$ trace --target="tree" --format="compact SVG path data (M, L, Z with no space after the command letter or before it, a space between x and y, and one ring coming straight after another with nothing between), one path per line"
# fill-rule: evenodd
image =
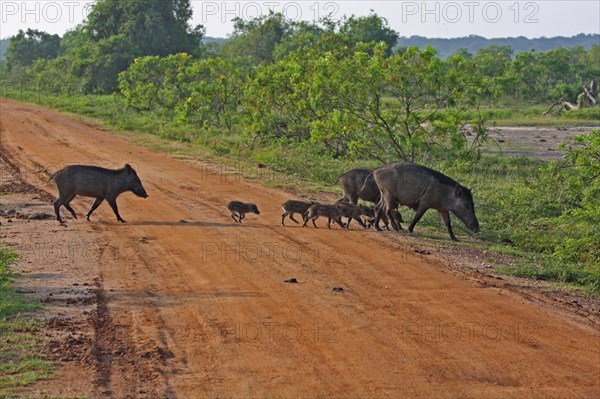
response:
M6 60L8 68L11 69L16 66L31 66L36 59L49 59L57 57L60 46L60 37L57 35L53 35L37 30L27 29L27 31L19 30L18 34L14 36L10 40L10 46L8 47Z
M327 25L323 27L316 23L303 21L291 21L289 24L287 34L276 46L274 50L273 57L276 60L280 60L288 54L303 48L307 51L320 43L323 43L322 39L323 35L329 34L333 34L334 25Z
M139 110L154 110L170 118L175 117L178 121L203 127L224 127L231 128L233 119L236 115L242 89L248 72L234 59L215 57L197 60L184 53L164 57L148 56L136 59L127 70L119 75L119 87L128 107Z
M358 43L384 42L387 46L386 55L391 55L392 50L397 43L399 38L398 33L389 27L386 19L377 15L371 10L370 15L365 17L358 17L352 16L348 18L344 18L340 23L339 32L347 36L351 43L355 44Z
M273 62L274 58L274 53L276 46L288 36L290 29L290 22L280 13L272 13L246 21L240 18L234 18L234 32L232 33L230 41L223 45L222 50L223 54L231 58L240 57L248 57L254 65L264 62Z
M323 145L335 156L346 156L356 158L377 159L384 162L400 159L406 161L422 160L426 157L446 157L465 153L476 148L486 136L485 129L475 129L474 140L468 142L464 128L467 110L476 107L483 81L472 64L458 56L453 57L447 62L442 62L432 48L421 51L412 47L404 53L386 57L386 43L358 43L355 49L350 49L342 40L337 48L321 51L303 49L289 54L278 62L261 68L246 89L243 104L248 115L250 131L258 135L312 142ZM331 39L327 34L322 39Z
M118 87L118 74L126 69L133 60L134 49L132 43L123 35L116 35L107 39L103 39L97 42L88 42L83 46L68 53L66 57L72 60L73 69L72 74L80 79L82 90L87 93L91 92L96 93L110 93L116 91Z
M447 157L474 149L486 137L485 129L476 129L473 145L469 147L464 126L466 122L465 111L475 107L482 88L482 80L477 74L473 64L456 55L446 62L441 61L434 50L429 47L421 51L414 47L401 54L386 57L384 43L373 46L359 46L353 56L337 60L333 57L323 57L322 67L318 69L309 92L319 113L312 127L312 139L337 145L344 143L350 156L374 158L384 162L400 159L406 161L422 160L426 157Z
M90 39L94 41L105 40L118 35L123 35L131 44L137 55L167 55L181 52L194 53L199 51L204 30L201 24L192 29L187 22L193 16L189 0L99 0L94 6L85 25L85 29Z
M511 58L513 51L510 45L492 45L480 49L474 59L474 61L480 70L485 76L494 77L502 76L511 60Z

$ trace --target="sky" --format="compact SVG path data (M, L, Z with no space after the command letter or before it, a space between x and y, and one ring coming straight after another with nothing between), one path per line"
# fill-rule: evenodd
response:
M570 36L582 33L600 33L600 0L576 1L554 0L522 1L511 0L507 1L407 1L391 0L369 1L319 1L315 0L301 1L219 1L191 0L194 13L191 25L205 25L207 36L226 37L232 30L231 20L236 17L247 19L268 14L270 10L281 12L290 19L311 21L327 16L335 20L351 15L366 16L372 11L386 18L390 26L402 36L419 36L448 38L475 35L491 38L523 36L531 38L535 37ZM81 23L89 12L95 0L0 0L0 39L15 35L21 29L31 28L61 35Z

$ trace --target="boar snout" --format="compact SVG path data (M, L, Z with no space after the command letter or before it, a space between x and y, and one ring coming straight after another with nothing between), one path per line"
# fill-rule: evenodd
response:
M148 198L149 196L146 191L142 188L141 189L137 189L133 190L134 194L140 197L144 198Z

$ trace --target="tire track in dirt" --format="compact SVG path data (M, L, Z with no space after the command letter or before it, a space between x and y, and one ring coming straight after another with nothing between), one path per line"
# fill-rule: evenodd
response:
M533 304L508 289L470 282L444 265L409 252L394 242L393 234L354 230L280 226L280 204L289 197L285 192L234 179L156 154L99 130L38 107L7 101L1 104L4 127L2 141L11 160L31 173L40 165L63 166L70 163L92 163L114 167L130 162L138 171L151 197L145 201L126 194L118 199L127 225L117 225L109 208L101 206L90 222L69 220L69 228L103 233L109 248L118 249L118 256L100 260L103 325L98 327L102 358L97 396L109 390L113 396L182 397L304 397L327 396L341 397L460 396L493 397L592 397L600 394L598 380L600 353L598 331L543 304ZM241 226L232 224L224 205L233 198L256 202L261 210L260 217L248 217ZM127 349L122 356L115 356L113 343L120 340ZM78 212L89 207L91 199L73 201ZM286 285L282 280L295 276L302 284ZM45 118L43 131L36 128L35 119ZM332 293L331 287L344 286L344 294ZM52 191L52 185L38 182L37 186ZM72 147L52 145L63 139ZM141 386L144 393L132 391Z

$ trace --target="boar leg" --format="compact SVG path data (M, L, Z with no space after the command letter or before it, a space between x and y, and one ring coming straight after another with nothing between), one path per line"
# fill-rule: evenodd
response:
M394 217L399 224L403 222L403 220L401 212L397 209L396 210L395 214L394 212Z
M62 205L71 213L74 219L77 219L77 217L76 213L71 206L67 203Z
M281 221L282 225L285 225L284 221L285 217L289 215L290 214L286 211L284 211L283 215L282 213L282 217Z
M382 231L382 230L379 225L379 221L381 220L383 211L383 205L381 199L380 201L376 206L374 211L375 215L375 217L373 223L377 231Z
M448 211L439 211L439 214L441 219L444 223L446 227L450 237L452 241L456 241L457 242L459 241L454 234L451 227L451 223L449 213Z
M118 222L124 223L126 222L120 215L118 211L118 207L115 199L110 198L112 199L106 198L107 201L111 207L114 213L117 218Z
M401 225L397 220L398 210L395 208L391 208L387 211L386 215L388 219L392 225L392 228L397 231L403 230L403 229Z
M363 220L362 220L359 215L359 217L353 219L356 220L363 228L367 229L367 227Z
M289 218L297 224L299 224L299 222L295 219L294 219L293 215L295 214L291 213L290 212Z
M64 220L61 218L59 208L60 210L60 206L64 205L66 209L68 209L74 215L74 211L68 207L68 203L75 197L75 194L71 194L70 196L65 195L63 191L61 193L59 189L59 197L54 203L55 212L57 221L61 222L59 223L64 223ZM75 217L76 219L76 214Z
M302 217L304 218L304 222L302 227L306 227L307 224L309 220L311 220L314 227L317 227L315 221L315 219L319 216L311 217L306 216L306 218Z
M306 222L308 220L308 216L307 212L303 213L302 214L302 218L303 222Z
M383 212L381 219L381 220L383 223L385 228L389 231L389 222L387 216Z
M86 219L89 221L90 221L90 217L91 215L104 200L105 199L101 197L97 197L99 198L96 198L92 206L86 215Z
M233 220L237 223L241 223L241 214L239 212L235 211L236 212L231 212L231 216Z
M77 220L77 216L75 212L71 206L70 207L70 202L74 199L76 195L74 194L67 199L67 200L63 202L63 206L71 213L75 220L76 218Z
M345 228L349 228L350 222L352 221L352 217L350 217L352 216L348 217L347 222L345 224ZM341 218L340 219L341 221Z
M239 219L239 223L242 223L242 221L245 217L245 215L246 214L243 213L239 214L238 219Z
M345 226L341 220L341 218L336 218L338 219L334 219L338 225L340 225L341 228L348 227L346 226Z
M383 205L382 209L383 213L388 221L388 223L391 223L393 229L396 231L402 230L402 228L397 222L393 212L397 213L397 209L399 205L398 200L393 196L389 195L386 197L384 197Z
M60 214L59 209L62 204L62 203L59 197L54 203L54 207L57 221L58 221L61 223L65 222L61 218Z
M411 223L408 229L409 233L413 233L413 231L414 227L424 214L425 213L427 209L426 208L422 209L423 208L417 208L415 214Z

